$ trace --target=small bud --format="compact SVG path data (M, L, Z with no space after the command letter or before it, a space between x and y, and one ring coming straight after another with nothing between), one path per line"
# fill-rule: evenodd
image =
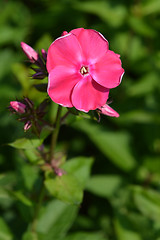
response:
M38 59L39 58L39 54L31 47L25 43L23 42L21 42L21 46L24 52L30 61L31 63L35 63Z
M54 168L54 171L56 175L60 177L65 174L67 173L62 169L58 168Z
M24 131L26 131L30 129L32 125L33 124L29 121L27 121L24 126Z
M113 109L108 105L106 103L105 105L98 109L98 113L99 112L102 114L107 115L113 117L119 117L119 114Z
M41 50L42 56L43 58L46 63L47 57L47 52L43 49Z
M60 36L64 36L68 34L68 32L67 31L63 31L62 35Z
M21 114L25 113L26 105L20 102L16 101L11 101L10 104L10 108L14 109L17 113Z

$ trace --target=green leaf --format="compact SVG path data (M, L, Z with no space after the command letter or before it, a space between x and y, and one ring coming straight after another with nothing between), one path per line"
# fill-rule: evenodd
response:
M131 15L128 21L129 21L129 23L133 30L137 33L143 36L149 37L153 37L151 38L155 37L156 33L154 29L145 22L143 18L133 17L135 16Z
M38 171L37 167L31 165L25 164L21 166L20 170L22 177L24 183L26 188L30 191L32 191L34 184L39 177Z
M115 239L120 240L143 240L139 234L139 233L136 232L131 224L125 216L118 214L118 215L115 220L115 227L117 238Z
M78 207L74 205L69 205L60 201L56 200L53 200L45 207L43 212L38 220L37 224L37 228L38 236L39 236L38 240L49 240L58 239L56 240L64 239L64 237L66 233L71 226L74 221L77 214Z
M25 205L30 207L31 205L32 207L32 202L21 192L20 191L16 191L12 192L10 190L11 195L15 196L14 197Z
M82 200L83 196L83 192L81 187L79 183L75 177L70 175L64 175L60 177L57 176L55 179L49 179L45 180L45 185L48 190L52 196L56 197L58 199L68 203L75 204L80 204Z
M122 178L118 176L114 175L106 176L101 175L97 175L90 178L87 184L86 189L91 192L101 197L106 197L108 198L113 197L114 193L115 194L122 183Z
M14 74L17 78L17 79L20 83L24 91L24 94L27 94L29 89L31 86L31 81L29 81L29 72L27 68L22 64L18 63L17 63L12 66L12 70Z
M149 218L156 221L160 221L160 194L157 192L153 190L149 189L145 189L137 186L138 187L134 187L133 190L134 200L137 207L141 212L143 214Z
M93 158L83 157L78 157L71 159L66 161L66 162L62 167L66 172L75 176L82 187L82 189L85 185L89 177L92 164L93 164Z
M37 240L37 234L32 232L27 232L23 235L22 240Z
M121 26L125 19L126 15L126 9L124 5L115 5L108 3L110 2L105 1L101 0L103 1L94 1L76 2L74 5L75 8L82 11L89 13L94 14L101 18L104 22L106 22L113 27L117 27Z
M104 237L102 233L92 232L94 233L81 232L77 232L79 233L75 233L70 235L63 239L64 240L83 240L81 239L86 240L107 240L106 237Z
M159 82L159 75L155 72L150 72L152 73L147 73L147 75L143 75L143 77L129 87L127 93L128 91L128 96L138 97L148 95L146 94L150 94L155 91L158 86Z
M109 130L103 128L97 124L95 124L86 120L84 121L80 121L73 124L73 126L77 129L79 129L86 133L104 155L109 158L112 162L120 168L125 171L129 171L133 169L136 165L136 161L132 153L130 143L130 135L126 132L115 132L107 131Z
M156 14L160 13L160 7L159 0L152 0L148 1L144 1L142 7L142 12L144 16L152 14Z
M42 140L38 139L34 139L20 138L22 139L17 139L17 140L13 142L8 144L8 145L18 149L32 149L36 148L42 144Z
M5 222L1 217L0 219L0 240L13 240L13 237L11 232L9 228Z

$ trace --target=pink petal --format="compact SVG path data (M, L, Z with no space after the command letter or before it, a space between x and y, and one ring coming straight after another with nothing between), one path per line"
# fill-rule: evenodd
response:
M56 66L49 74L48 81L48 94L52 100L53 101L56 103L66 107L73 107L73 105L71 101L71 95L73 87L77 84L77 82L81 80L82 78L81 74L79 73L75 73L72 69L65 66Z
M94 63L106 53L108 49L108 42L103 36L103 35L96 31L91 29L86 30L88 29L78 28L80 29L75 29L70 32L74 34L77 36L78 41L79 41L83 51L85 58L85 59L89 64L93 64Z
M123 74L124 74L124 70L121 66L121 60L119 59L119 55L114 53L113 51L108 50L106 54L93 66L92 66L91 70L91 74L94 80L101 85L107 88L114 88L118 86L121 82Z
M94 110L105 104L108 98L109 90L103 87L98 84L92 79L90 75L86 75L82 80L77 83L73 90L72 95L72 100L73 106L77 109L82 111L87 112L90 110Z
M37 52L31 47L25 43L23 42L21 42L21 46L24 52L31 62L33 63L38 60L38 56L39 57Z
M65 35L60 37L54 41L51 45L48 50L47 59L47 69L49 73L55 66L59 65L70 66L70 67L74 65L77 66L78 62L82 62L82 51L79 43L75 35L74 35L70 33L70 34Z
M108 105L106 103L103 107L99 108L99 109L101 113L102 114L107 115L113 117L119 117L119 114L113 109Z

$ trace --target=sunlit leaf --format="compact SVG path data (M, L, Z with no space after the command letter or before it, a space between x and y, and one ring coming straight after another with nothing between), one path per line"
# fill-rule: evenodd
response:
M73 204L80 204L82 200L83 196L83 192L81 187L79 183L75 177L70 175L64 175L60 177L57 176L55 179L49 179L45 180L45 185L51 195L65 202Z
M8 144L8 145L18 149L32 149L36 148L42 144L42 140L38 139L34 139L20 138L22 139L18 139L13 142Z
M93 164L93 158L81 157L77 157L72 159L65 161L67 162L63 165L63 169L68 173L72 174L77 178L79 183L80 183L82 187L84 187L89 177L92 164Z

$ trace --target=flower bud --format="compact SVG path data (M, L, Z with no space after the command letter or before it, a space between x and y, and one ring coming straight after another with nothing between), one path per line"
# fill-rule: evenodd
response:
M98 111L102 114L107 115L113 117L119 117L119 114L107 104L105 104L105 105L98 109Z
M63 31L62 35L60 36L64 36L68 34L68 32L67 31Z
M26 105L20 102L16 101L11 101L10 104L10 108L15 110L17 113L21 114L25 113Z
M41 50L42 56L43 58L46 63L47 57L47 52L43 49Z
M21 46L24 52L32 64L33 63L34 63L38 60L39 56L37 52L31 47L25 43L23 42L21 42Z
M24 131L26 131L30 129L32 125L33 124L29 121L27 121L24 126Z

